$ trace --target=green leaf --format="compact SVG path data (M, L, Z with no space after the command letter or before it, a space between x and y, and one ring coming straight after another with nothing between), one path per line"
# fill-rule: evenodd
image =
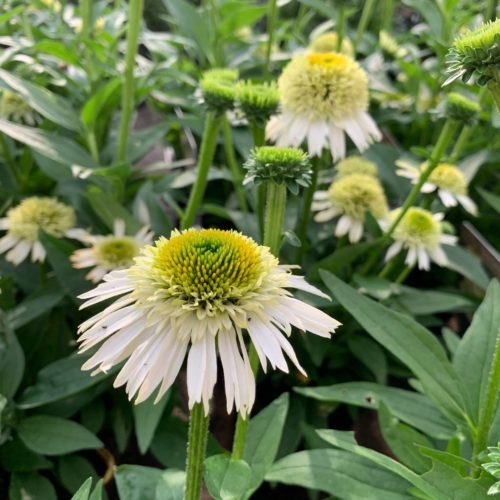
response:
M460 475L465 476L469 475L469 471L473 472L481 469L476 465L462 457L451 453L434 449L428 446L419 446L419 450L421 454L432 459L435 462L440 462L457 471Z
M0 131L12 138L27 145L42 155L58 162L69 166L76 165L91 168L97 166L95 162L85 150L75 142L65 137L56 135L37 128L20 125L4 120L0 120Z
M266 481L273 481L323 491L341 499L374 499L395 500L405 500L409 497L405 494L410 484L393 473L375 465L369 460L341 450L325 449L318 449L307 451L302 451L285 457L274 464L266 476Z
M289 396L285 393L280 396L250 420L248 427L244 455L244 460L251 466L251 479L248 487L249 491L246 493L249 495L259 487L262 482L265 475L274 461L278 451L289 407Z
M71 500L87 500L89 499L92 482L92 476L85 480L85 481L75 493L72 497Z
M75 493L86 478L90 477L98 480L97 474L91 463L85 458L78 455L61 456L58 462L58 475L63 486L71 493Z
M337 19L337 11L327 3L321 0L298 0L303 4L321 14L327 18L332 19Z
M349 348L355 357L359 359L373 374L379 384L385 384L387 379L387 362L386 355L382 348L373 340L365 336L351 336L347 341Z
M64 295L57 283L51 281L47 286L28 296L18 305L13 309L9 310L6 315L7 321L12 329L16 329L21 327L40 316L53 309L62 299Z
M15 334L5 322L7 320L2 316L0 326L0 394L9 399L13 397L19 386L23 377L25 365L25 358L23 350Z
M61 288L66 294L70 298L79 306L82 302L76 297L90 288L90 284L84 277L87 271L73 268L69 259L75 248L72 244L62 239L53 236L40 230L39 238L47 254L47 259L52 267Z
M52 464L47 459L40 455L35 453L27 448L19 439L15 438L3 444L0 448L0 463L4 469L10 472L25 472L51 468Z
M406 423L437 439L449 439L455 431L455 427L436 409L425 395L397 388L366 382L349 382L325 387L295 388L294 390L302 395L323 401L332 402L340 402L373 409L379 409L382 402L386 405L394 416Z
M120 500L136 500L155 499L155 494L159 481L162 480L163 471L160 469L135 465L121 465L116 468L114 476Z
M29 104L33 109L52 122L71 130L78 132L80 131L80 126L78 116L68 100L38 85L29 82L7 71L0 69L0 79L4 81L11 89L22 96Z
M36 415L38 416L29 417L21 421L17 427L17 431L20 438L29 449L38 453L48 455L60 455L84 449L92 449L99 448L103 446L102 442L93 434L81 425L73 421L46 415Z
M211 496L217 500L239 500L247 490L251 479L251 470L249 465L243 460L232 460L230 456L224 454L220 454L209 457L204 461L205 475L205 483Z
M325 269L335 274L339 272L358 258L366 254L373 245L371 242L363 242L337 249L330 255L324 258L315 264L312 276L315 277L319 269Z
M103 108L104 108L111 97L119 88L121 84L121 79L117 77L107 82L87 100L82 109L80 118L83 124L87 127L93 129L96 121Z
M477 257L458 245L443 245L443 249L445 252L448 259L448 263L446 267L455 271L462 275L481 288L486 289L489 282L489 278L480 261Z
M185 472L171 469L164 472L161 476L157 484L155 500L183 500L184 496L184 488L186 476Z
M443 500L450 498L440 493L440 491L423 479L413 471L395 460L383 454L367 448L357 445L353 432L338 431L326 429L317 431L318 435L323 439L334 446L350 452L370 460L374 465L382 467L404 479L428 495L434 500Z
M114 222L116 219L120 219L124 221L126 225L126 229L128 233L135 233L142 227L141 223L131 215L125 207L107 193L97 187L93 186L87 190L86 196L94 211L112 232L114 226Z
M58 360L44 367L38 372L35 384L24 390L17 404L19 408L24 410L34 408L65 399L93 386L112 376L118 371L119 367L115 367L106 373L99 373L94 376L90 376L90 372L80 370L83 364L89 357L88 353L83 355L73 355L69 357Z
M455 368L461 378L471 404L472 416L473 421L478 422L480 410L483 406L496 343L500 334L500 283L496 280L492 280L482 303L475 313L471 324L460 341L453 360Z
M213 45L210 29L210 24L206 20L206 16L204 16L190 3L184 0L163 0L164 4L175 19L179 27L180 33L188 38L195 41L198 47L200 54L204 55L210 63L214 62L212 49Z
M170 396L170 391L168 391L161 399L158 403L155 404L156 395L154 394L147 400L140 404L134 405L133 408L135 427L135 431L139 449L142 455L146 453L152 441L157 427Z
M500 213L500 196L493 193L487 191L481 188L477 188L477 190L481 196L496 212Z
M9 500L57 500L57 494L51 482L46 478L35 473L15 473L11 476L11 480L9 490Z
M443 413L457 423L463 424L466 420L465 416L466 410L460 381L453 367L447 357L446 351L433 334L412 319L381 305L374 301L363 296L330 273L320 271L321 275L325 283L338 301L365 329L371 336L409 367L421 382L426 394Z
M417 445L421 446L432 447L433 445L425 436L411 427L401 423L392 415L386 406L382 402L379 407L378 418L383 437L388 444L395 456L405 465L416 472L422 473L430 469L432 464L429 460L421 455L417 449Z

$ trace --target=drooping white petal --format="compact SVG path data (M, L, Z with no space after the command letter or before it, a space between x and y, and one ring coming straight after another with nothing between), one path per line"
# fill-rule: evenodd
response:
M386 262L390 260L398 254L401 250L403 246L403 242L401 241L396 241L391 245L387 251L385 258Z
M27 258L30 252L32 247L32 243L26 240L21 239L6 255L6 260L13 263L14 265L18 265Z
M354 243L358 242L361 238L363 233L363 223L361 220L357 219L352 219L351 228L350 226L349 235L349 239L350 243Z
M288 275L288 282L287 286L294 288L299 289L306 292L331 300L331 298L320 290L307 282L303 276L295 275Z
M410 246L406 257L405 259L405 263L410 267L412 267L416 264L417 260L417 251L415 246Z
M447 234L442 234L440 238L440 242L447 245L454 245L457 243L458 239L456 236Z
M6 235L0 239L0 253L3 253L15 246L20 240L20 238L12 235L8 234Z
M478 215L478 211L477 206L473 200L469 197L465 195L458 195L456 196L460 204L462 205L464 209L473 215L476 216Z
M123 237L125 234L125 223L123 219L115 219L113 224L114 232L114 236L119 237Z
M438 246L430 252L430 255L433 261L437 263L439 265L445 267L448 263L448 259L445 253L442 248Z
M325 222L331 220L336 217L339 213L337 209L332 207L326 210L321 211L317 212L314 216L314 220L317 222Z
M438 192L439 197L444 205L447 207L453 207L457 205L457 201L454 195L451 193L442 189L441 188Z
M330 148L332 156L333 162L336 162L343 159L346 155L346 151L345 134L343 129L332 124L330 124L329 129L329 134Z
M336 225L334 234L338 237L341 237L348 233L350 229L352 223L352 219L348 215L344 214L339 219Z
M419 245L417 248L418 264L419 269L422 269L428 271L430 268L430 260L429 256L427 252L423 246Z
M323 148L326 144L327 139L328 135L328 129L327 125L325 121L319 121L310 123L307 136L308 144L308 151L310 156L321 156Z

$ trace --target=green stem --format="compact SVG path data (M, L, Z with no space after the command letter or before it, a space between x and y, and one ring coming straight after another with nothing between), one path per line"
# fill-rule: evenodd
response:
M485 14L485 21L494 20L496 16L497 4L497 0L488 0L487 3Z
M460 158L461 154L465 147L468 141L473 130L473 126L464 126L461 131L456 141L451 153L450 158L450 162L453 163L457 161Z
M496 104L498 110L500 111L500 71L496 72L498 73L497 78L491 80L488 84L488 89L494 100Z
M190 193L188 204L181 222L181 228L184 229L190 228L194 223L195 218L205 192L208 176L209 169L212 162L215 151L218 132L221 122L221 117L209 111L206 116L202 141L196 172L197 176Z
M276 30L275 27L276 24L278 11L277 6L277 0L270 0L268 3L267 26L267 42L265 55L264 70L264 74L269 74L270 68L271 57L272 47L274 39L274 35Z
M405 267L398 276L395 281L395 283L400 284L402 284L406 279L411 272L413 268L409 266L405 266Z
M366 0L364 3L363 8L358 26L355 37L353 45L354 51L355 52L369 23L375 3L375 0Z
M387 262L381 271L378 275L381 278L385 278L397 267L398 263L396 258L395 257L393 258Z
M265 185L262 184L256 188L256 209L258 224L260 231L261 237L263 237L264 227L264 219L265 203L266 189ZM254 122L250 124L253 139L254 147L262 147L265 143L265 129Z
M362 274L366 274L377 260L380 253L391 236L410 207L414 205L420 193L420 189L427 180L440 161L453 137L457 128L457 122L447 119L442 129L437 142L432 152L426 168L421 174L419 180L413 187L406 199L397 216L393 221L388 229L384 234L368 260L362 270Z
M488 441L499 399L500 391L500 329L497 335L494 352L491 364L484 402L480 410L479 421L476 438L474 441L473 452L474 461L478 464L478 455L488 447Z
M340 0L339 2L337 20L336 24L337 40L337 52L341 52L342 43L344 38L345 30L345 9L344 0Z
M127 146L130 123L134 107L134 93L135 89L134 80L134 73L135 61L138 49L138 43L142 18L144 0L130 0L129 5L127 35L127 42L125 60L125 68L123 78L122 103L122 109L117 148L117 162L125 162L127 155Z
M382 29L390 32L392 27L394 12L394 0L386 0L384 1L383 12Z
M227 115L224 115L222 121L225 153L227 162L232 174L233 182L236 194L238 198L241 210L246 213L248 209L246 194L242 184L243 180L243 173L237 162L233 145L231 134L231 129Z
M96 162L96 163L100 163L98 147L94 130L88 130L87 135L87 141L89 149L91 153L92 157Z
M264 233L264 245L268 246L273 254L278 256L281 245L281 239L285 216L286 202L286 184L281 184L279 185L273 182L267 182L267 198Z
M306 188L304 192L302 206L299 212L296 225L295 232L301 242L301 246L296 249L296 257L295 262L300 265L301 262L307 247L307 230L309 223L311 208L314 194L317 185L319 170L319 157L313 157L311 161L312 167L312 171L311 184Z
M186 473L186 479L184 497L185 500L199 500L201 497L201 492L203 473L203 464L205 456L208 436L209 417L205 415L202 403L196 403L193 407L190 414L188 438L187 450Z
M272 253L278 257L281 244L281 238L285 216L286 206L286 184L278 185L271 181L267 183L267 198L265 218L264 245L269 247ZM245 419L238 413L233 443L232 460L238 460L243 458L245 445L248 422L248 418ZM256 377L259 367L259 359L257 353L252 343L249 350L249 359L252 370Z
M89 35L91 30L92 14L92 6L93 0L81 0L80 5L80 11L82 22L81 29L81 33L83 37L87 38Z

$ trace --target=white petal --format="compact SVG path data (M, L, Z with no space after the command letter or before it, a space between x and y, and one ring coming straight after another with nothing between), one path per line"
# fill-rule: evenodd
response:
M424 247L419 245L417 248L418 261L418 265L419 269L422 269L428 271L430 268L430 259Z
M288 277L288 284L285 286L294 288L299 289L306 292L331 300L331 298L320 290L307 282L303 276L289 274Z
M256 347L258 346L260 351L265 355L274 369L278 368L288 374L288 367L279 343L278 342L273 333L274 327L261 321L257 316L253 316L248 323L247 329L252 341Z
M375 141L379 141L382 139L382 135L378 127L375 122L369 114L365 112L360 112L356 117L356 119L362 128L369 138L369 143Z
M328 210L320 211L315 214L314 219L317 222L325 222L331 220L337 216L338 212L336 208L329 208Z
M20 238L12 235L8 234L6 235L0 239L0 253L3 253L15 246L20 240Z
M13 263L15 265L19 265L23 261L24 261L29 254L31 250L32 246L31 242L24 240L20 240L6 255L6 260Z
M336 126L331 124L329 134L330 148L332 156L333 162L337 162L345 157L346 153L345 133L342 129Z
M361 220L357 219L353 219L352 222L349 232L349 239L350 243L354 243L358 242L361 238L363 233L363 223Z
M421 188L420 191L423 193L430 193L436 190L437 188L437 186L429 182L425 182Z
M308 141L308 151L310 156L321 156L323 148L326 144L328 133L328 129L327 125L325 121L320 121L316 122L312 122L309 126L307 137Z
M357 122L351 118L349 119L345 119L342 123L343 128L349 136L352 141L360 152L362 152L368 148L369 144L364 132Z
M405 259L405 263L410 267L414 267L414 266L417 261L417 251L415 246L410 246L406 257Z
M477 216L478 215L478 211L477 206L473 200L469 197L465 195L457 195L457 198L459 202L463 207L464 209L473 215Z
M440 242L447 245L456 245L458 239L456 236L447 234L442 234L440 238Z
M446 266L448 263L448 259L445 253L441 247L438 247L429 253L433 261L437 263L438 265L442 266Z
M335 232L335 236L340 237L341 237L348 233L351 227L352 222L353 222L351 218L347 215L346 216L345 214L341 216L336 225Z
M123 237L125 234L125 224L124 220L120 219L115 219L113 224L114 232L114 236L119 237Z
M394 257L401 251L403 244L401 241L397 241L391 245L388 250L386 254L385 259L386 262L390 260Z
M447 207L453 207L457 205L457 201L454 195L450 193L447 191L441 189L437 192L443 204Z

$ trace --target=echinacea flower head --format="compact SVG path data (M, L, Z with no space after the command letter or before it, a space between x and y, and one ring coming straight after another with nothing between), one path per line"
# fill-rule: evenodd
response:
M221 359L228 412L234 407L245 417L251 409L255 396L255 381L247 354L246 337L253 343L264 371L269 361L271 368L289 372L284 352L299 370L303 372L288 338L293 326L328 339L339 323L321 311L293 297L288 288L295 288L326 297L322 292L308 284L302 277L290 274L290 266L282 266L268 249L237 232L213 229L173 231L169 239L161 237L153 246L146 246L129 269L109 272L97 288L80 296L86 300L82 308L113 298L115 302L80 326L80 352L101 344L93 356L83 365L83 369L107 370L125 361L114 382L115 387L125 385L129 397L138 403L148 398L157 389L157 401L173 383L186 357L189 406L202 401L207 414L217 376L217 351Z
M443 233L443 214L434 214L422 208L416 207L411 207L404 215L391 237L396 241L389 248L386 255L386 261L391 259L403 250L407 250L405 262L410 268L418 264L418 268L424 270L429 270L431 260L442 266L447 265L448 261L445 253L442 248L442 244L454 245L456 242L456 236ZM390 213L388 223L397 217L400 209L396 209Z
M268 146L262 146L251 151L248 159L243 167L248 171L243 184L253 182L257 185L263 182L271 181L277 184L285 184L292 193L297 194L300 187L305 187L311 184L312 171L309 156L300 149Z
M444 84L446 85L460 78L465 82L474 76L478 85L487 85L491 82L499 84L500 46L500 19L485 23L476 29L467 31L456 38L446 57L448 67L447 72L451 74Z
M481 110L480 105L476 102L461 94L456 92L453 92L448 94L446 101L446 115L451 119L469 126L475 124L479 116Z
M376 164L359 156L354 155L345 158L339 162L336 166L337 173L337 177L344 177L349 175L358 174L368 175L376 178L378 174Z
M345 134L347 134L360 151L367 149L372 142L381 139L381 134L375 123L367 112L369 99L367 75L357 62L348 56L337 53L308 53L295 56L283 71L278 81L281 103L281 113L270 120L266 130L267 137L279 146L299 147L307 139L308 151L311 156L320 156L324 147L329 147L334 161L342 159L346 153Z
M39 118L36 112L22 96L8 90L3 90L0 99L0 117L11 120L15 122L26 124L32 126L37 125Z
M70 259L72 261L73 267L79 269L92 268L90 272L86 275L87 279L95 283L100 282L104 275L113 270L128 268L134 263L134 259L139 253L141 248L147 244L152 244L153 234L146 225L133 236L129 236L125 234L125 224L123 220L115 220L113 234L105 236L99 235L94 235L80 231L69 234L81 241L89 247L77 250L72 255Z
M44 248L38 239L39 229L53 236L60 238L67 234L70 229L74 227L76 220L74 209L53 198L45 197L31 197L25 199L18 205L8 211L6 217L0 219L0 230L7 230L7 234L0 240L0 253L6 253L6 260L18 266L31 253L31 261L44 261L46 253Z
M317 191L314 195L314 201L312 207L317 213L314 218L318 222L324 222L340 216L336 224L335 235L341 237L348 234L350 243L354 243L360 240L362 236L366 214L369 213L380 222L388 215L388 205L384 191L378 179L371 175L361 174L353 174L336 179L327 191Z
M327 32L319 35L312 40L308 48L312 52L320 53L339 52L351 57L355 56L354 55L354 50L351 42L347 37L343 37L341 46L339 51L338 48L338 36L336 32Z
M473 200L468 196L468 181L465 175L461 169L455 165L447 163L440 163L434 169L427 180L421 188L421 192L426 193L430 193L436 191L443 205L447 207L453 207L459 204L466 210L473 215L477 215L477 207ZM403 160L399 160L395 162L398 167L397 174L401 176L409 178L414 185L419 179L421 174L427 167L427 161L418 166Z
M223 69L212 69L204 72L200 80L200 88L203 100L208 109L220 113L233 108L236 98L236 87L238 76L237 70L221 68Z
M275 82L255 83L247 80L239 82L236 87L236 93L238 104L248 120L256 123L263 126L277 110L279 103L279 94L277 86Z

